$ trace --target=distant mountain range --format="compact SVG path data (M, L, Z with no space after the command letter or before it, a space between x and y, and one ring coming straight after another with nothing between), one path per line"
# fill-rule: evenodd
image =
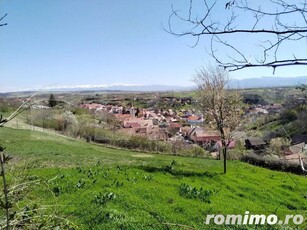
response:
M103 86L95 85L91 86L89 85L72 87L74 86L64 87L66 86L55 87L44 89L44 91L96 91L146 91L150 92L163 91L180 91L190 89L192 89L192 87L177 86L169 85L152 85L122 84L115 84L113 85L101 85Z
M65 86L53 87L45 90L50 91L146 91L150 92L159 91L180 91L191 90L195 88L195 86L186 86L164 85L149 85L127 84L113 84L111 85L95 85ZM243 79L234 79L230 80L229 87L232 88L252 88L273 87L277 87L296 86L300 84L307 84L307 76L297 77L281 77L275 76L277 77L266 77Z
M268 77L254 78L238 80L239 79L232 79L230 82L230 88L254 88L273 87L277 87L296 86L302 84L306 84L307 86L307 76L295 77L281 77L275 76L277 77Z
M32 92L36 91L51 92L66 92L101 91L135 91L146 92L169 91L187 91L195 89L195 86L185 86L163 85L152 85L130 84L112 84L110 85L88 85L66 86L61 86L47 87L43 89L34 89L15 91L19 93L24 92ZM264 77L258 78L240 79L232 79L229 84L229 88L237 88L241 89L246 88L254 88L273 87L277 87L296 86L302 84L307 84L307 76L297 77L277 77ZM0 96L6 96L11 93L0 93Z

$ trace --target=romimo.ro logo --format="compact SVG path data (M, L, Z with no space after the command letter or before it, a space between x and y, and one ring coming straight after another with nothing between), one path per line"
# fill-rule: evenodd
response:
M285 225L292 224L299 225L303 223L305 218L301 215L286 215L284 219L279 219L277 215L273 214L268 215L260 214L251 214L247 210L244 215L226 214L228 215L217 214L207 215L204 224L209 225L209 224L224 225L222 224L229 225L266 225L264 224L273 225Z

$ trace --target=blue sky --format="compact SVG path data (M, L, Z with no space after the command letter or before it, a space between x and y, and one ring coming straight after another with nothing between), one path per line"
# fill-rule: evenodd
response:
M171 11L171 4L178 8L183 8L188 1L178 0L149 0L145 1L135 0L124 1L120 0L48 0L44 1L34 0L21 1L13 0L1 0L0 5L0 16L7 13L5 20L9 26L0 27L0 71L1 77L0 92L14 90L66 85L112 84L117 83L137 84L194 85L191 80L196 69L200 66L212 62L210 56L206 54L205 47L207 41L201 41L197 47L190 48L194 41L190 38L178 38L170 35L163 31L161 24L167 25L167 21ZM272 70L266 68L249 70L231 73L231 77L238 78L268 76L272 75ZM291 68L277 69L275 76L299 76L304 75L306 67L296 67L295 71ZM242 43L247 43L246 39L242 37Z

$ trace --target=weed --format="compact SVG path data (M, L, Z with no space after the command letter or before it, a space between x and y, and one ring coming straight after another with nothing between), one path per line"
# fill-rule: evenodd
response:
M104 205L108 202L116 198L116 195L113 193L112 192L108 193L104 193L104 194L100 192L99 194L94 197L93 202L94 203L98 205Z
M213 195L217 195L219 191L220 190L213 190L203 189L202 187L199 189L196 188L184 183L179 186L179 195L186 198L191 199L198 199L206 203L211 203L211 196Z
M55 195L55 196L59 196L61 193L61 188L57 186L58 187L54 187L53 186L52 191Z
M154 178L153 177L152 175L147 175L149 176L145 175L143 176L144 180L149 181L150 181Z
M77 182L76 187L80 189L83 188L84 188L85 184L85 181L82 179L81 179Z

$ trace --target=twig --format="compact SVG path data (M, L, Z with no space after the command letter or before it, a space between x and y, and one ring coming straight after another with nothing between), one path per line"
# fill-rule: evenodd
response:
M279 52L281 45L285 48L289 42L297 42L302 39L307 38L307 2L299 3L288 3L282 0L270 0L265 3L265 10L262 9L262 3L258 3L258 6L249 6L251 1L228 1L225 6L225 11L230 10L230 15L223 18L220 14L220 10L217 5L218 0L214 0L210 2L210 6L206 5L208 1L204 1L205 5L201 11L197 10L193 10L193 0L190 1L186 16L172 7L171 13L168 20L168 29L163 28L167 32L177 37L191 36L197 39L195 46L199 43L200 37L211 39L211 52L210 54L219 65L231 71L254 67L272 67L274 72L279 67L298 65L307 65L306 59L292 58L278 58ZM248 61L250 60L248 51L244 51L244 47L237 43L237 38L242 34L246 34L253 38L257 39L259 35L264 36L269 36L268 41L257 41L258 45L257 50L261 52L262 59L260 60L255 56L255 60L252 64ZM232 54L227 56L221 49L221 56L216 55L217 48L213 46L213 42L220 47L231 50ZM175 19L187 26L187 30L176 31L173 21ZM253 20L249 26L239 20L248 20L250 17ZM233 54L238 55L240 59L233 58ZM225 39L229 38L233 39L229 41ZM199 15L200 11L203 15Z
M6 215L6 229L8 230L9 228L10 221L9 210L10 207L9 203L8 194L8 185L7 187L5 172L4 165L10 158L4 154L2 153L0 155L0 162L1 172L0 174L2 178L3 182L3 190L5 202L4 203L4 207ZM3 153L3 148L1 148L1 153L2 151Z

